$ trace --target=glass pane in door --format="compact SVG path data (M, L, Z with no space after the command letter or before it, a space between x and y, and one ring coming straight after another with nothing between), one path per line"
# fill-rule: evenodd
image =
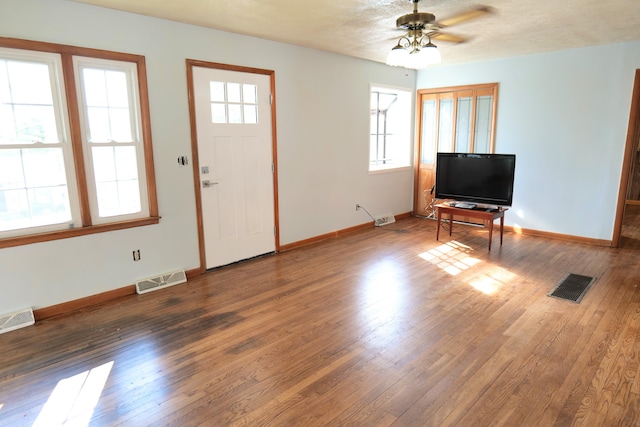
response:
M469 151L471 128L471 115L472 97L459 97L457 107L456 130L455 143L454 148L455 152L465 153Z
M440 99L440 111L438 139L438 152L450 152L452 148L453 116L453 99Z
M436 111L436 100L423 100L422 117L421 153L421 163L426 164L431 164L435 163L435 149Z
M474 152L479 153L490 153L491 122L493 101L493 96L489 95L490 96L478 96L476 103L476 120L475 127Z

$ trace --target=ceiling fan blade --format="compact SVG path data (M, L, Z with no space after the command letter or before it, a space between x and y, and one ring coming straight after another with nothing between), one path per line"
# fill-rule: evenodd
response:
M494 9L488 6L483 6L481 5L474 8L461 13L451 17L440 20L437 22L440 27L449 27L470 20L478 18L487 14L493 13Z
M441 41L455 43L463 43L469 40L469 38L462 36L448 33L434 32L428 34L431 39Z

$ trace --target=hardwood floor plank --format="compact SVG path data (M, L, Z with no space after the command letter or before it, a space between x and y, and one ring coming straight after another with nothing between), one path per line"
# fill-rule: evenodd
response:
M361 230L285 252L213 270L184 284L143 295L131 295L81 311L44 320L31 327L0 335L0 426L32 425L55 390L73 377L111 368L92 415L91 426L323 425L388 426L637 425L640 411L640 248L633 244L616 249L505 232L503 245L486 250L486 229L457 224L451 237L446 233L436 242L434 221L408 217L388 226ZM569 272L598 278L580 304L548 297L548 292Z

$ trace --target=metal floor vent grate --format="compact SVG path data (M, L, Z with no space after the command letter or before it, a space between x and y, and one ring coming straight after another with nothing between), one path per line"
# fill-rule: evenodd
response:
M31 308L7 314L0 315L0 334L24 327L32 325L36 322Z
M593 277L569 273L559 283L552 291L547 294L549 296L568 300L579 303L595 280Z
M176 272L168 273L155 277L144 279L136 283L136 293L141 294L153 291L170 286L186 282L187 280L186 275L184 271L178 271Z

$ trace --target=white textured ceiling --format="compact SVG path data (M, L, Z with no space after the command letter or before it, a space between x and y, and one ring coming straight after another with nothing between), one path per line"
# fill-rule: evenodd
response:
M380 62L384 62L388 53L402 32L395 29L395 20L400 16L411 12L414 4L409 0L74 0L81 2L241 34L329 51ZM476 2L465 0L421 0L418 11L433 13L438 20L454 15L480 3L495 8L495 13L448 28L448 32L471 37L469 41L459 45L437 41L445 64L479 61L503 57L636 40L640 40L640 0L480 0Z

